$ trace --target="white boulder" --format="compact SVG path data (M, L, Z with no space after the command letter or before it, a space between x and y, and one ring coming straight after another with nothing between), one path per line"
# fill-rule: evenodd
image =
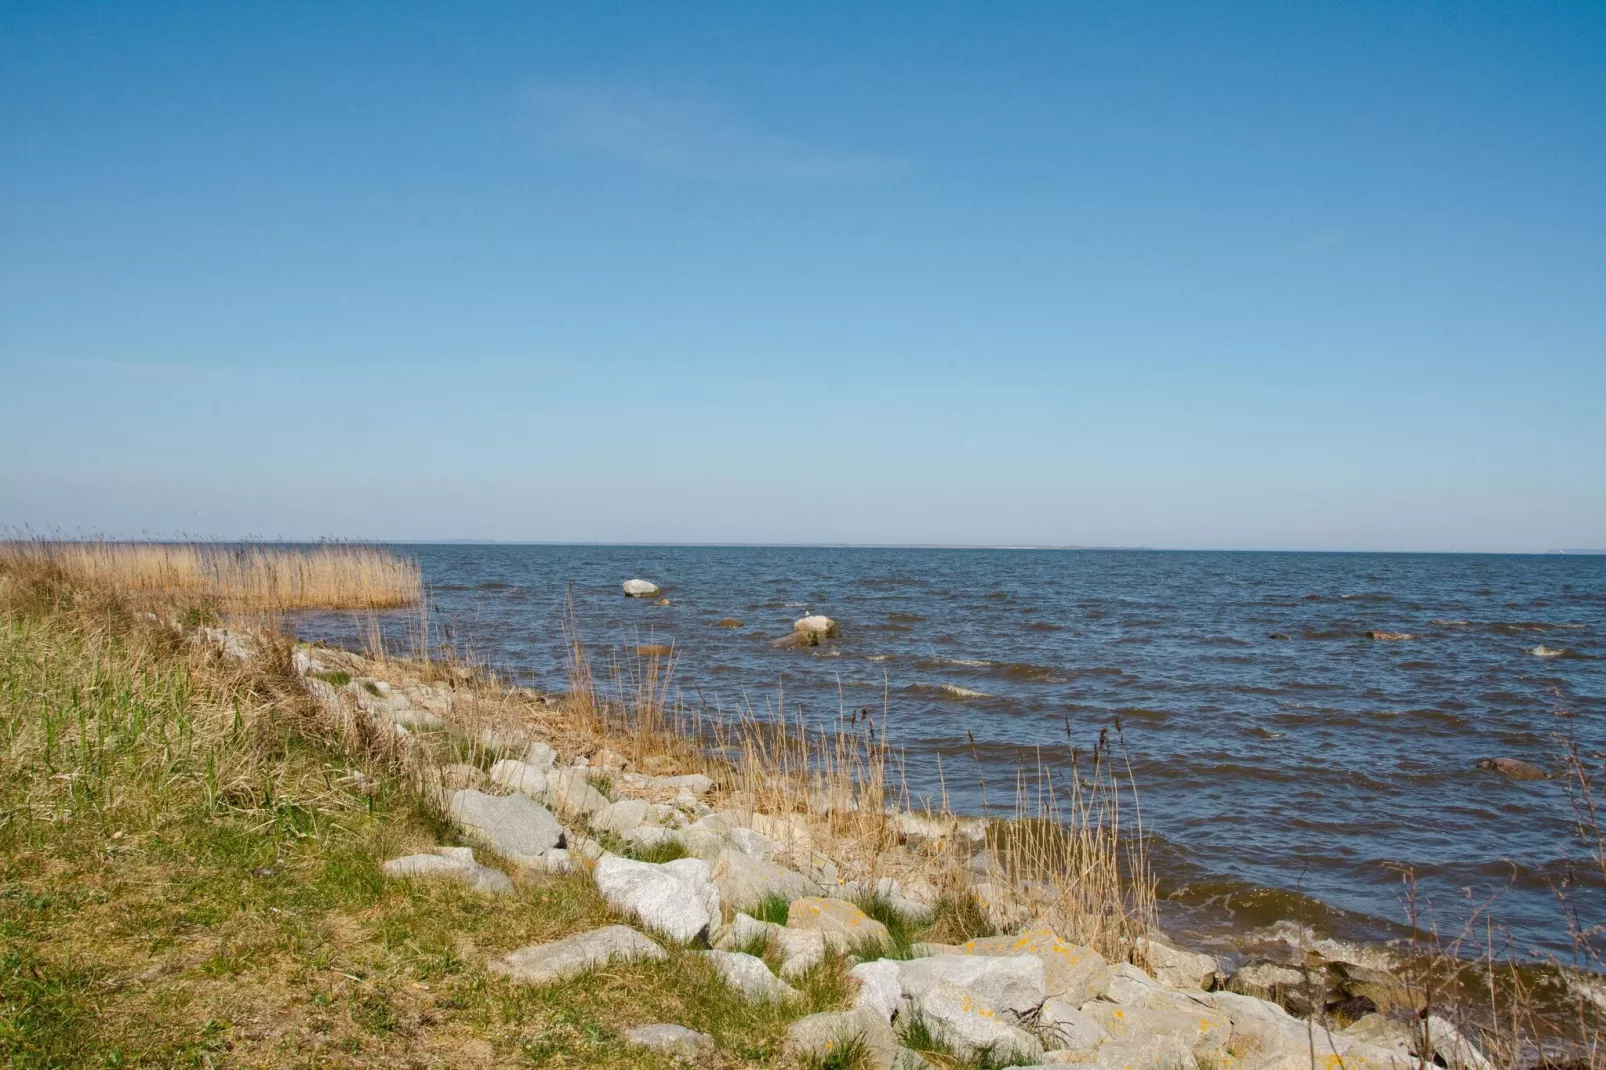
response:
M605 900L614 908L634 915L646 926L682 943L690 942L707 931L720 917L718 888L711 881L707 864L699 859L682 859L660 864L642 862L604 853L593 870L594 881Z

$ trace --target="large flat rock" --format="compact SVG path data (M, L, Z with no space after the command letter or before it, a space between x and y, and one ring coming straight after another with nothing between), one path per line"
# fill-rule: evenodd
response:
M453 793L448 808L448 816L472 838L478 840L501 856L521 865L536 865L545 852L562 843L563 829L552 813L525 795L493 796L471 789L462 789Z
M548 984L571 977L614 961L636 961L664 959L668 956L660 946L632 928L615 925L572 936L550 943L519 948L501 960L490 964L490 971L532 984Z
M690 942L708 930L720 917L719 891L710 878L708 864L699 859L687 858L661 864L642 862L605 853L597 862L593 874L597 887L609 904L616 909L636 916L645 926L681 943Z
M959 946L958 953L969 956L997 957L1032 956L1042 962L1044 969L1044 996L1077 1005L1103 995L1109 986L1109 966L1103 956L1091 948L1066 942L1047 929L1030 929L1016 936L1001 936L971 940Z

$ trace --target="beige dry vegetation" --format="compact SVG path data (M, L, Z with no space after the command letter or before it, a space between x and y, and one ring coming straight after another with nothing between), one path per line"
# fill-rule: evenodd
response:
M136 598L196 600L233 610L276 611L325 608L385 609L419 604L423 586L417 562L380 547L338 544L309 547L285 547L207 543L144 543L19 539L0 543L0 563L18 567L47 565L82 589L99 589Z

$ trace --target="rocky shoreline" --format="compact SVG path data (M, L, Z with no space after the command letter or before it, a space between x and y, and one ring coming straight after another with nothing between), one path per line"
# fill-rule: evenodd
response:
M1428 1062L1481 1069L1496 1065L1450 1017L1430 1011L1387 950L1323 941L1284 961L1248 961L1229 971L1212 955L1184 949L1153 928L1123 932L1101 950L1076 942L1012 880L981 819L890 810L883 815L892 842L874 853L836 836L818 813L765 811L749 791L699 769L673 767L664 753L635 758L568 731L562 698L495 686L462 670L441 679L439 669L298 644L292 664L306 691L328 714L378 731L403 753L436 732L472 742L474 760L421 767L422 783L467 846L448 843L383 864L393 880L455 880L489 896L509 894L520 881L584 874L627 925L612 925L521 948L484 964L490 971L534 986L554 983L609 963L661 959L671 945L703 955L728 986L753 1001L785 1001L797 995L790 982L831 955L843 959L854 984L849 1008L799 1017L787 1031L786 1051L799 1065L936 1066L909 1045L924 1041L973 1064L1114 1067L1408 1067ZM931 921L956 875L996 934L957 942L900 941L887 923L912 930ZM714 1041L671 1021L630 1029L630 1040L695 1061ZM262 644L249 634L210 628L201 634L230 658L250 659ZM476 859L476 848L499 861L501 869ZM798 635L822 634L811 621Z

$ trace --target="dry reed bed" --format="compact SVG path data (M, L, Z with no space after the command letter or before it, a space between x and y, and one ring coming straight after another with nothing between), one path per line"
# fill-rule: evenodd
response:
M201 600L229 610L276 611L307 609L385 609L419 604L422 598L422 577L417 561L377 546L335 544L304 547L186 543L23 540L0 542L0 564L49 566L76 585L136 596Z

